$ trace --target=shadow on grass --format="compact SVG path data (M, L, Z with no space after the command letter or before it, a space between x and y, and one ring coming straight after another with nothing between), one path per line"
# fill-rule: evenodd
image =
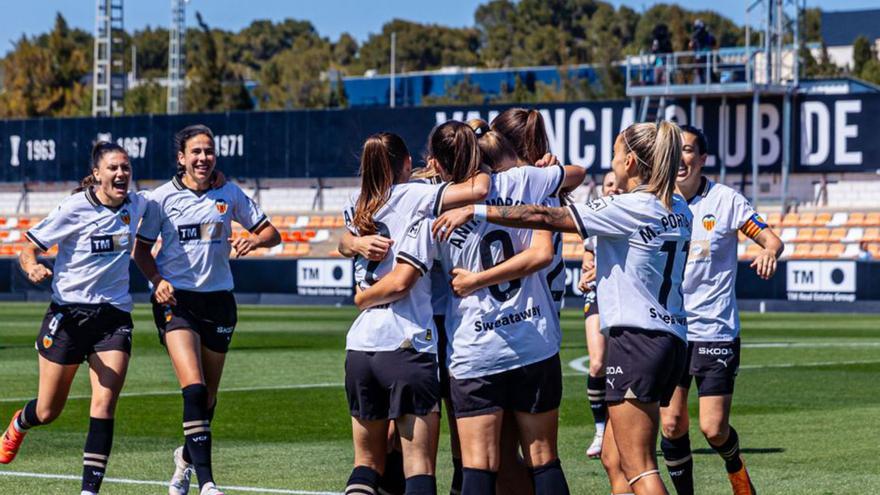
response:
M784 448L743 448L740 453L747 454L775 454L782 453L786 451ZM693 449L692 452L694 454L707 455L719 455L713 449L707 448L702 448L698 449Z

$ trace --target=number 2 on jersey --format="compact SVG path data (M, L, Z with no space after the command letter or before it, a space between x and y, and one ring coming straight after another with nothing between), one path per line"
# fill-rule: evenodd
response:
M672 285L672 280L671 278L678 252L683 252L685 256L685 261L682 265L681 269L682 273L679 283L684 279L684 273L686 265L686 258L689 252L690 241L684 241L681 250L678 249L679 242L675 241L665 241L661 246L660 251L667 253L667 257L663 273L663 278L658 297L658 301L663 308L668 310L667 305L669 295ZM679 291L681 291L681 287L679 284ZM683 296L682 299L682 306L683 304Z

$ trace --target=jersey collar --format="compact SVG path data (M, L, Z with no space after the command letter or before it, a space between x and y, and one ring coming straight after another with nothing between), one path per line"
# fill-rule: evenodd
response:
M113 206L107 205L102 203L96 193L93 187L90 187L85 190L85 196L87 200L92 206L99 207L103 207L108 209L112 211L116 211L120 209L123 205L130 203L129 195L126 195L122 203L118 206Z
M177 190L182 191L189 191L198 196L202 196L215 187L209 185L209 188L204 190L195 190L187 187L182 180L181 175L175 175L171 181L173 185Z
M687 201L690 205L697 197L706 197L711 187L710 181L704 176L700 178L701 180L700 186L696 194L692 197L687 199Z

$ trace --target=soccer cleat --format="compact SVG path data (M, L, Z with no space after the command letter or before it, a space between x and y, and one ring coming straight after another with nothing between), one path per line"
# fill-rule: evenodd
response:
M193 466L182 459L183 448L182 446L175 449L173 456L175 466L175 470L169 485L169 495L187 495L190 487L191 479L193 472Z
M226 495L222 491L215 486L214 483L209 482L203 486L200 492L200 495Z
M742 466L736 473L727 473L732 487L734 495L756 495L757 491L752 483L744 462L744 460Z
M597 429L593 439L590 445L586 450L586 455L590 458L598 458L601 456L602 446L604 435L604 429Z
M20 432L15 428L15 423L22 411L18 410L14 415L0 442L0 464L8 464L15 458L27 432Z

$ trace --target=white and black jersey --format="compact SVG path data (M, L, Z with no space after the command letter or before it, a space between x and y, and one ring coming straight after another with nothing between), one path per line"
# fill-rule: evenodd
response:
M549 266L545 269L542 272L546 279L558 311L563 309L565 290L565 279L566 277L565 264L562 254L562 249L563 239L562 234L555 231L552 235L553 252L554 252L553 260ZM552 196L541 204L550 207L561 207L561 202L558 196Z
M130 255L138 225L146 208L147 201L136 193L129 193L119 208L102 205L93 189L87 189L67 197L45 218L26 233L26 237L40 249L46 251L57 244L58 252L53 269L52 298L56 304L95 304L108 303L124 311L132 311L132 301L129 291L129 273Z
M418 183L407 183L393 185L386 202L372 217L379 234L394 241L387 256L381 261L371 261L361 257L355 258L355 283L361 286L373 285L392 270L396 263L405 262L417 268L423 275L406 296L386 306L370 308L362 312L354 322L347 335L346 349L360 351L391 351L401 348L411 347L420 352L436 353L436 334L431 297L431 276L426 276L433 265L435 254L429 220L440 203L445 185L440 186ZM360 234L353 224L358 195L353 195L343 211L346 226L355 236Z
M646 192L641 187L630 193L601 198L585 205L570 205L569 209L581 237L597 236L597 281L601 328L605 331L615 326L673 333L683 341L687 339L687 323L682 286L691 235L692 216L685 200L679 196L674 195L671 209L667 209L654 195Z
M730 187L710 181L704 178L699 191L688 203L695 220L684 282L685 307L688 313L688 341L732 341L738 337L740 328L735 292L738 234L739 230L752 239L767 227L746 198Z
M478 290L464 298L451 296L445 327L449 336L449 369L451 376L457 379L481 377L521 367L547 359L559 352L561 336L556 304L550 292L545 274L539 271L528 276ZM532 230L503 227L482 221L472 220L454 231L449 240L440 245L445 272L459 267L472 272L485 271L531 246ZM564 169L560 166L546 168L520 167L492 175L490 192L485 202L489 205L506 206L525 204L541 204L558 193L564 178Z
M260 207L235 184L228 182L221 187L199 192L186 188L180 177L176 177L149 193L149 205L138 233L138 240L151 244L161 235L162 245L156 260L160 275L177 289L204 292L232 290L234 285L229 263L233 219L249 231L254 232L269 221Z

